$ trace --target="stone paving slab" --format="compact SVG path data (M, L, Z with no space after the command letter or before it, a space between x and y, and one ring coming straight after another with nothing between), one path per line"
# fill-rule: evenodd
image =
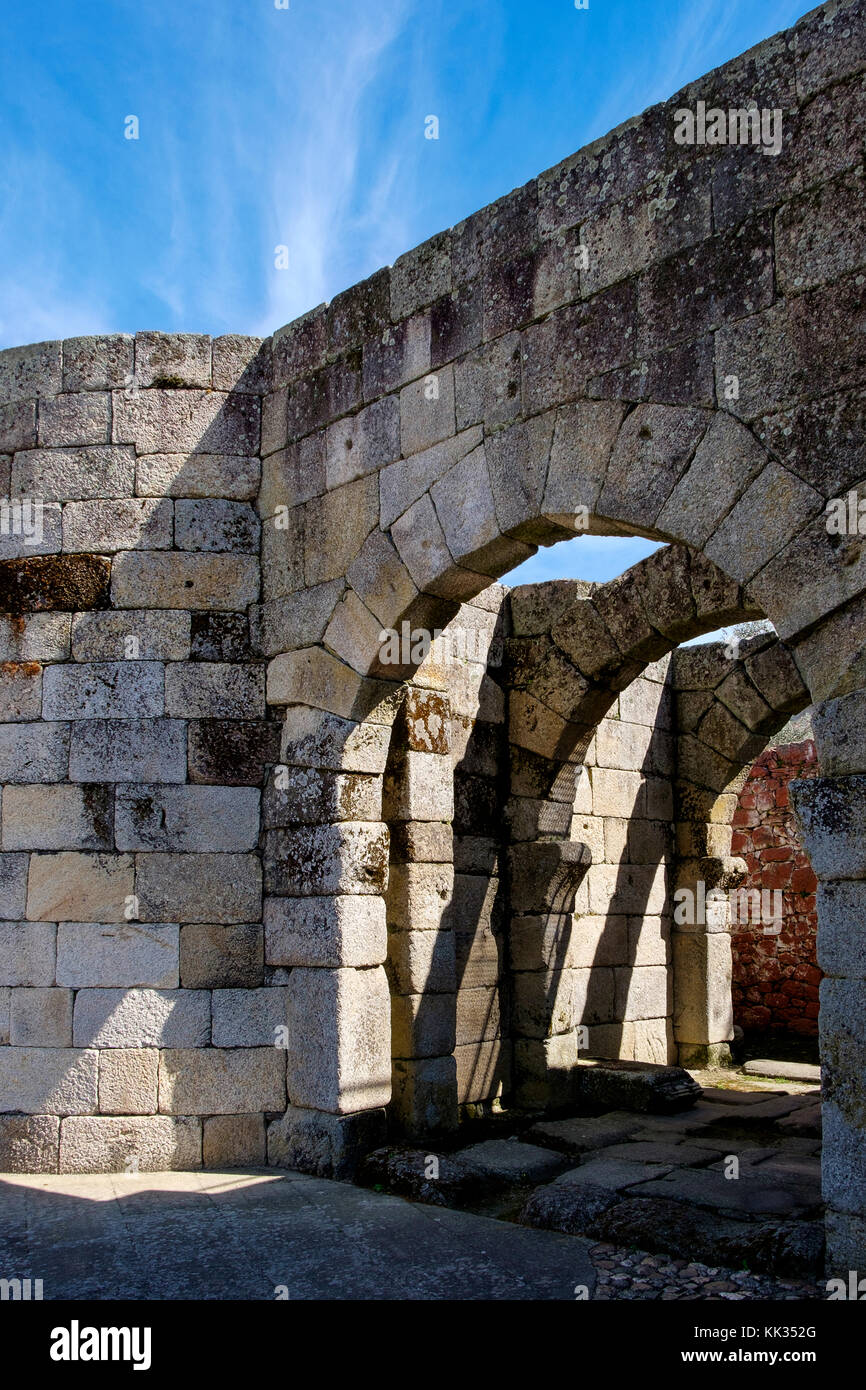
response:
M547 1181L566 1166L568 1159L550 1149L519 1141L506 1139L493 1139L469 1146L460 1152L460 1161L474 1171L486 1177L499 1181L522 1183Z
M242 1172L193 1172L57 1176L4 1175L0 1181L0 1265L5 1277L42 1278L45 1299L197 1299L272 1300L281 1285L291 1300L573 1300L575 1285L596 1286L586 1239L534 1230L458 1211L410 1204L400 1198L294 1173L252 1169Z
M542 1121L532 1126L527 1133L528 1138L570 1154L577 1154L601 1148L624 1141L645 1124L645 1116L623 1111L612 1111L599 1116L575 1117L553 1121Z
M744 1063L742 1070L745 1075L761 1077L778 1078L789 1080L820 1083L821 1077L820 1065L815 1064L792 1062L782 1062L764 1059L754 1059Z
M820 1202L820 1189L816 1192L811 1181L787 1181L784 1186L770 1176L764 1178L761 1168L748 1168L736 1179L726 1178L722 1172L703 1169L679 1169L635 1187L630 1196L664 1198L724 1210L756 1214L788 1215L799 1208L807 1209Z
M588 1159L579 1167L567 1171L555 1179L553 1186L591 1185L615 1191L619 1191L637 1184L664 1178L671 1170L669 1165L602 1158Z

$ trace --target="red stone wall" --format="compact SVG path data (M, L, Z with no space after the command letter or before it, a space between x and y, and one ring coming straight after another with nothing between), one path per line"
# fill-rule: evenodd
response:
M746 1032L773 1030L808 1036L817 1034L819 972L816 963L816 879L798 839L797 825L789 805L788 784L791 779L818 775L814 742L807 741L770 748L756 761L740 795L733 821L732 853L745 859L750 871L742 887L783 891L783 926L780 935L765 935L757 925L742 926L733 933L733 1018Z

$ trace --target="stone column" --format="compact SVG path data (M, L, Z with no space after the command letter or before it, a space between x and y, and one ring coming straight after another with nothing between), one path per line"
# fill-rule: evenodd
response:
M448 912L454 889L452 820L454 813L453 772L450 750L450 703L444 692L411 688L395 722L391 754L385 776L384 815L391 832L391 865L387 896L388 950L387 967L391 989L392 1053L393 1058L391 1119L395 1127L406 1136L418 1138L457 1127L458 1117L455 1047L456 993L455 941Z
M825 976L820 987L819 1033L822 1071L823 1105L822 1186L826 1205L827 1274L846 1278L849 1270L866 1271L866 833L866 692L858 691L818 706L813 720L821 777L789 783L792 799L812 866L818 880L818 963Z
M678 865L677 890L687 890L695 907L695 921L677 922L678 909L683 903L675 898L675 910L672 928L672 961L674 981L674 1036L677 1044L679 1065L689 1067L726 1064L730 1059L729 1041L733 1038L731 916L728 894L741 883L748 868L742 859L726 857L683 861ZM714 891L723 896L706 904L706 898Z
M385 1141L385 1108L390 1098L389 988L384 968L387 950L384 894L388 880L388 829L381 819L382 779L390 733L387 724L360 723L300 705L287 711L279 765L268 780L264 803L265 859L265 950L268 965L287 968L287 1114L269 1127L269 1162L327 1176L350 1177L361 1153Z
M511 910L510 949L512 972L512 1030L514 1042L514 1090L518 1106L547 1106L567 1103L572 1095L572 1076L578 1060L578 1035L575 1024L574 971L566 965L576 892L592 860L586 844L561 840L538 840L513 845L509 852L510 899Z

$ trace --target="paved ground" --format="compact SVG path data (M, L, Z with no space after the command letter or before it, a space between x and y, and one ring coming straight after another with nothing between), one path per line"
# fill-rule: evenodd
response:
M42 1278L44 1299L200 1299L273 1300L280 1285L292 1300L574 1300L578 1284L594 1292L595 1275L586 1239L525 1228L458 1211L408 1203L401 1198L292 1173L252 1170L242 1173L205 1172L68 1176L4 1176L0 1180L0 1278Z

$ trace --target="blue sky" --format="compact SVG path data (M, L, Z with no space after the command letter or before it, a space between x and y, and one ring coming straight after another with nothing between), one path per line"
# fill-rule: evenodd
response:
M804 0L590 0L586 11L565 0L292 0L285 9L262 0L3 0L0 21L0 346L101 331L247 332L264 336L544 169L714 66L793 22L810 5ZM586 578L606 578L646 552L647 543L584 539L539 555L532 578L575 572ZM424 139L425 117L439 117L439 140ZM125 120L138 117L139 139L124 139ZM288 247L288 269L275 268L275 246Z

